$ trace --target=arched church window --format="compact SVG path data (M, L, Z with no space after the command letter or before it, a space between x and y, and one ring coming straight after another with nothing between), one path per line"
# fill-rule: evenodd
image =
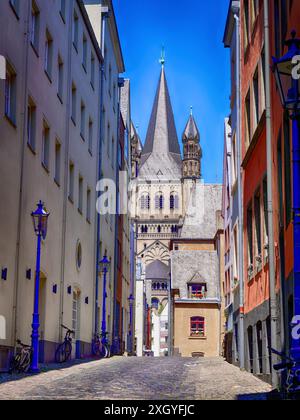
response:
M170 197L170 210L174 210L175 208L175 198L173 194L171 194Z
M141 210L150 210L150 196L148 194L141 196L140 202Z
M158 233L161 233L161 226L159 225L157 229Z
M164 197L162 193L158 193L155 198L155 205L156 209L158 209L163 210L164 206Z
M159 304L159 299L155 298L152 298L152 303L151 301L152 305L152 308L158 310Z

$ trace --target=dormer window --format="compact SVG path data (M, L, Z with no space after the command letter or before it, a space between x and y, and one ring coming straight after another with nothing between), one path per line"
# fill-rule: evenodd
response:
M206 283L199 283L201 284L197 284L189 285L189 298L192 299L205 299L207 296L207 287Z

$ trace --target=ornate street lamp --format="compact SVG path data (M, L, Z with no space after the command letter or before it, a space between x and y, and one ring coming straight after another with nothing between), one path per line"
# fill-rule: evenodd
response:
M294 312L295 316L300 316L300 73L297 72L299 66L296 66L300 59L300 39L296 39L296 32L293 30L291 39L285 42L288 47L288 52L280 59L273 58L273 68L283 108L289 111L291 119L293 123L293 155L292 159L293 163L293 210L294 232ZM300 350L299 341L292 337L291 356L298 360L300 359Z
M133 353L133 307L135 299L133 295L131 293L128 299L130 311L130 315L129 332L129 337L130 349L129 347L130 353Z
M37 210L31 214L35 233L37 236L37 247L36 270L35 284L34 301L34 309L32 327L32 344L33 354L31 364L31 372L35 373L39 373L39 368L38 364L39 358L39 302L40 276L40 268L41 246L41 241L46 239L47 231L47 226L49 214L44 208L44 205L42 201L40 201L37 206Z
M102 318L102 337L103 343L107 343L107 339L106 337L107 333L106 328L106 300L107 296L106 289L107 275L109 271L110 267L110 261L108 260L106 254L100 262L100 271L103 275L103 297Z

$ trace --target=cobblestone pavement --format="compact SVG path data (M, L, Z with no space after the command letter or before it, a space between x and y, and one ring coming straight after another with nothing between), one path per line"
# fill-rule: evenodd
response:
M94 399L111 400L205 400L266 399L266 393L271 391L270 386L262 382L251 374L243 372L220 359L149 358L130 358L116 357L108 360L95 361L58 370L49 371L36 376L29 376L0 384L0 400L13 399L51 399L67 399L71 400L80 399L90 400Z

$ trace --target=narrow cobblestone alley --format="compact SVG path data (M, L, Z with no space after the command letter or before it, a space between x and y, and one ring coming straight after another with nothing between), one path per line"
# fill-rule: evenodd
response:
M228 364L221 359L195 359L173 358L123 358L119 357L101 361L96 361L67 368L43 373L37 376L28 376L17 381L5 382L0 385L0 399L26 399L30 400L35 399L49 400L62 399L73 400L78 399L95 400L214 400L257 399L266 399L266 393L271 392L271 387L252 375Z

